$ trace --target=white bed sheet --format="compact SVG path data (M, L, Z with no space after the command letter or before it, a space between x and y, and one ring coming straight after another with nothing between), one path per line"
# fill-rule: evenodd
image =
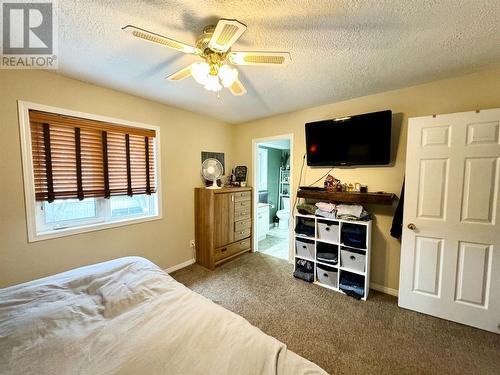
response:
M202 374L327 374L322 369L287 349L284 344L262 332L244 319L185 287L148 260L137 257L127 257L107 262L80 268L46 278L0 290L0 374L177 374L181 375Z

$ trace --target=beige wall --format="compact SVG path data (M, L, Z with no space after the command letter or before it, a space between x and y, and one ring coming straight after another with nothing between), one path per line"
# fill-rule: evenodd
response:
M236 164L252 166L252 155L251 144L252 139L290 133L294 133L294 187L298 184L300 166L305 149L304 123L312 121L387 109L392 109L396 121L393 127L396 157L393 166L372 168L335 168L332 174L344 181L366 183L371 191L383 191L394 192L399 196L405 168L406 150L407 122L408 117L500 107L500 67L476 74L368 96L312 108L238 125L236 127L234 160ZM367 208L375 214L372 242L373 246L371 270L371 282L397 290L399 281L400 243L389 235L394 207L372 206ZM310 184L325 173L327 169L313 169L305 167L305 172L302 184Z
M201 185L199 174L201 151L218 151L226 153L226 165L231 167L233 127L219 121L115 91L92 85L51 73L39 71L4 71L0 72L1 95L0 100L0 174L0 287L22 282L79 266L128 255L138 255L146 257L165 268L187 261L194 256L189 246L189 240L194 238L194 210L193 187ZM161 126L161 150L163 209L163 220L31 243L27 240L17 106L17 100L24 100L79 111Z
M322 106L239 125L230 125L185 111L51 73L38 71L0 71L0 83L2 90L0 101L0 174L0 287L6 286L44 276L79 266L128 255L140 255L148 258L165 268L187 261L193 257L188 241L194 238L194 212L193 187L201 185L199 176L200 154L201 150L226 152L226 167L236 165L251 165L251 139L294 132L294 145L295 187L298 182L298 174L305 149L304 138L304 122L385 109L392 109L401 126L395 125L396 156L394 165L389 167L369 168L335 169L333 174L343 180L367 184L371 191L385 190L399 194L405 166L406 130L407 117L415 116L500 107L500 67L471 75ZM90 113L161 126L163 216L162 220L32 243L27 241L17 110L17 100L25 100ZM388 235L394 208L379 206L368 207L375 215L372 264L372 283L398 289L400 243ZM305 168L305 183L311 183L327 170Z

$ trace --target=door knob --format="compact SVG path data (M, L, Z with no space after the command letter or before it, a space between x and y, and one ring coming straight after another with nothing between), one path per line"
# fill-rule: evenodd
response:
M415 230L416 229L416 225L412 223L409 223L407 226L407 228L411 230Z

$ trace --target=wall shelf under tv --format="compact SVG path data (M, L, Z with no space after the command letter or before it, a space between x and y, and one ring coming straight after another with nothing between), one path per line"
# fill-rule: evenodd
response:
M319 200L338 203L351 203L368 204L387 205L391 205L396 198L396 195L392 193L371 193L349 192L335 192L316 190L301 190L296 193L298 198L314 199Z

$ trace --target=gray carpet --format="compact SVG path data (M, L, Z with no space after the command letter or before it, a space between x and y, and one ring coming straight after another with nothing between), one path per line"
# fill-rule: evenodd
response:
M358 301L351 298L293 278L293 266L282 260L261 253L248 253L210 272L196 264L173 273L173 277L195 291L245 318L266 333L277 338L298 354L314 362L332 374L500 374L500 335L490 333L433 317L398 308L396 298L371 290L368 302Z

